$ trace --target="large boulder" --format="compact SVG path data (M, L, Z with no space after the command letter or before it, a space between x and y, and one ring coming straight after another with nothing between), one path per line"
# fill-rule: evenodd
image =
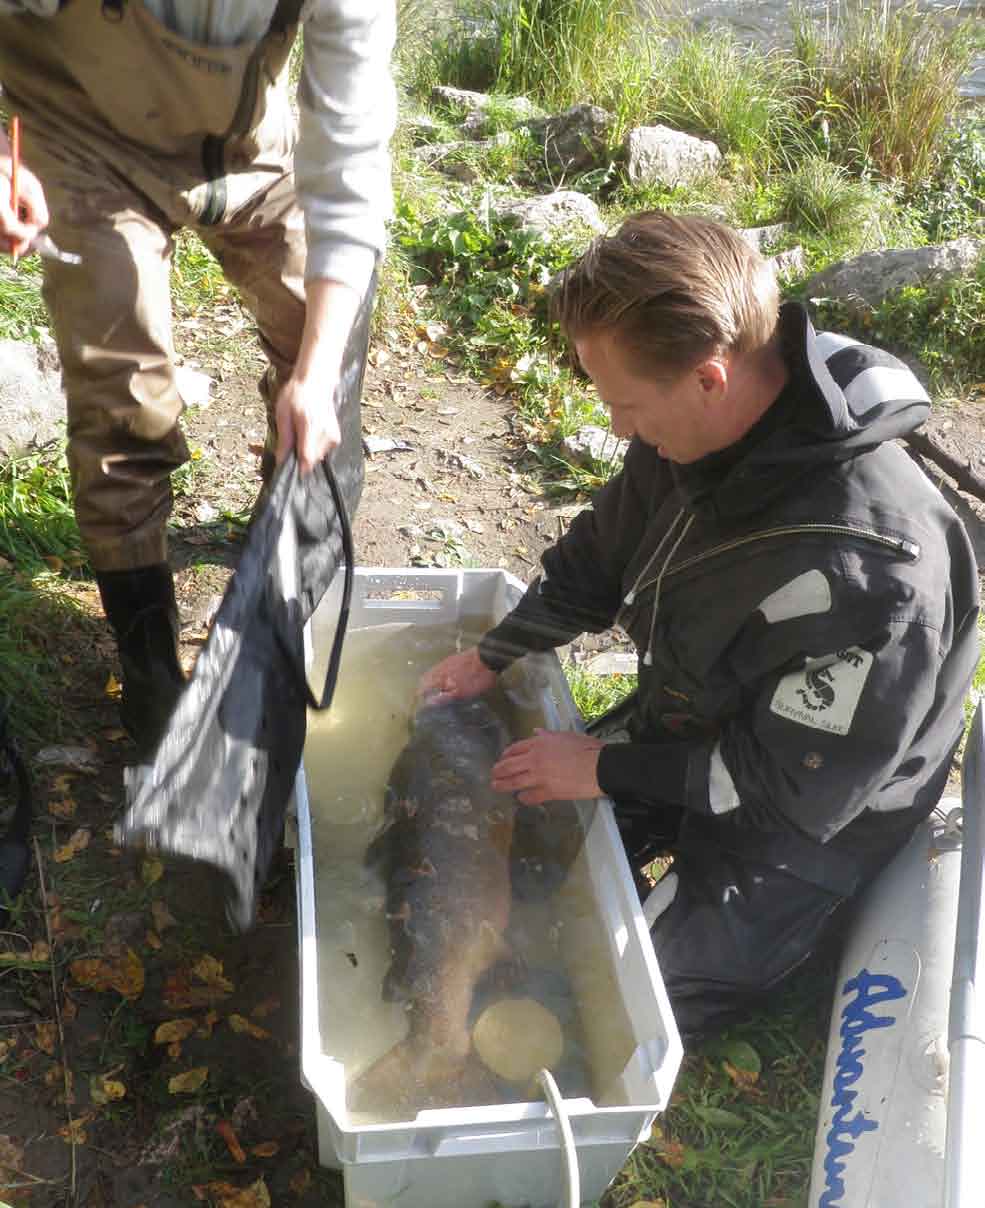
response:
M909 285L933 285L973 273L985 250L985 241L966 237L941 244L918 248L884 250L865 253L849 260L837 262L811 277L804 285L808 297L834 299L868 307L876 306L891 293Z
M609 143L615 118L604 109L590 104L578 104L554 116L528 122L527 126L534 139L543 147L545 166L552 175L581 173L606 165L609 157Z
M32 444L44 443L59 435L65 418L65 402L56 365L57 359L51 354L40 350L32 343L10 340L0 340L0 460L8 460Z
M670 188L695 181L716 171L722 160L722 155L716 144L661 125L632 128L626 135L624 145L627 177L632 183L653 185Z
M606 226L594 201L582 193L572 190L559 190L546 195L510 202L497 208L496 213L502 218L519 226L524 230L542 235L548 239L572 230L577 233L586 229L595 234L605 233Z

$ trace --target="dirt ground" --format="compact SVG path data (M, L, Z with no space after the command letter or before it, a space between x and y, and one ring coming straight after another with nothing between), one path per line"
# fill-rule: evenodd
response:
M235 937L225 924L216 878L205 868L179 865L116 849L110 828L122 805L122 770L133 751L119 727L113 693L114 652L91 586L81 584L75 610L54 604L45 628L64 675L65 730L59 743L89 752L84 771L63 749L34 764L39 839L28 904L0 937L0 1198L9 1205L169 1208L201 1203L240 1207L342 1203L340 1178L318 1166L312 1099L300 1084L294 887L290 856L285 855L264 891L257 929ZM378 566L461 565L504 568L526 580L543 551L583 502L545 497L527 464L524 443L513 431L511 402L467 379L452 365L411 350L383 355L374 348L364 395L364 435L394 444L367 459L366 487L355 530L359 563ZM253 503L264 421L253 383L260 366L253 354L229 369L221 357L197 360L215 379L209 404L188 414L186 430L195 457L179 482L173 550L183 624L183 657L191 667L240 548L243 518ZM985 475L982 400L938 408L931 426L942 443ZM983 504L958 498L978 538Z

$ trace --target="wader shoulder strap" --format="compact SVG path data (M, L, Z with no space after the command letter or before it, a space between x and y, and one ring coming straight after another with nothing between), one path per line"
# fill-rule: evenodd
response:
M281 34L298 23L303 0L279 0L269 27L269 33Z

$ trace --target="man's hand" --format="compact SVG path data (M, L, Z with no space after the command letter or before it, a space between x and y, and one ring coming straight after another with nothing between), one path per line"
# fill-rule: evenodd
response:
M299 381L293 375L285 384L278 395L275 412L278 440L276 459L278 464L286 458L291 449L295 449L301 474L307 474L333 449L339 444L341 437L334 399L337 377L333 380L323 379L316 384L309 381Z
M21 162L18 168L18 181L19 213L15 215L10 204L10 183L12 168L9 144L5 135L0 132L0 251L8 251L16 257L26 253L30 243L37 234L49 224L49 215L43 189L39 179Z
M342 357L361 299L357 291L340 282L323 277L307 281L306 319L301 344L294 371L279 393L275 408L278 439L276 457L278 465L295 449L301 474L306 475L340 442L340 429L335 407L335 394L339 379Z
M492 787L497 791L515 793L519 801L526 805L537 805L546 801L596 798L602 794L597 778L598 756L604 744L599 740L581 733L548 731L537 728L534 737L514 743L506 749L492 770Z
M422 676L417 689L418 698L424 703L433 704L456 699L469 699L485 694L494 686L497 680L497 674L482 663L476 647L466 651L449 656L437 664Z

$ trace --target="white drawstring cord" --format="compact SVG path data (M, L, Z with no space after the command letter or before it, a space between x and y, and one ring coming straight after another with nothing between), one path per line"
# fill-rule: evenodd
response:
M641 583L659 556L664 546L673 533L684 514L685 509L681 508L676 515L654 551L649 558L627 594L623 600L623 608L631 606L635 603L636 595ZM620 622L622 611L622 607L615 620L616 625Z
M537 1079L557 1123L560 1136L563 1168L564 1167L566 1195L559 1208L580 1208L580 1179L576 1147L568 1115L564 1106L563 1098L552 1074L545 1068L538 1072Z
M661 593L663 578L672 558L683 541L694 519L691 514L671 548L659 571L656 581L647 644L643 661L644 666L652 666L652 645Z

